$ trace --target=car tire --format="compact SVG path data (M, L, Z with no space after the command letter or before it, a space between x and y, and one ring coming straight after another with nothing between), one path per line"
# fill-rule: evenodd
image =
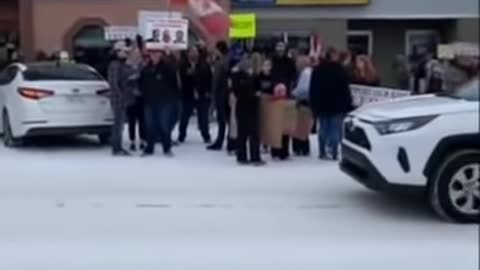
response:
M442 162L433 176L429 188L429 199L432 207L436 213L446 220L461 223L478 223L480 219L480 151L476 150L463 150L450 155Z
M106 145L110 143L111 138L111 134L107 133L103 134L99 134L98 137L99 141L101 145Z
M3 135L3 140L4 146L10 148L15 147L20 145L21 141L22 140L14 138L13 133L11 127L9 116L7 111L3 111L2 115Z

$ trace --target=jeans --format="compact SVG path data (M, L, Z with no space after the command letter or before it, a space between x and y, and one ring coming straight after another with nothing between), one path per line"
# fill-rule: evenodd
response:
M132 143L134 143L136 139L137 129L137 124L139 127L139 136L142 141L146 141L145 130L144 118L145 114L144 111L143 98L137 98L134 104L130 106L127 110L128 121L129 133L129 138Z
M123 136L123 132L126 119L126 109L121 107L117 108L113 108L114 120L114 122L112 128L111 143L112 147L112 151L115 153L123 150L122 144Z
M339 115L334 115L332 116L319 116L319 122L320 128L318 133L319 147L319 151L320 157L326 157L327 153L327 146L331 152L332 158L337 159L338 157L338 149L342 134L342 124L343 116Z
M174 102L166 103L146 105L145 108L145 122L147 130L147 146L145 152L150 154L154 153L155 145L158 137L162 144L163 150L166 154L171 151L172 144L171 135L173 127L172 123L176 109L177 104Z
M196 110L198 119L198 125L200 129L201 135L205 142L210 141L209 124L209 109L210 103L207 98L201 98L197 100L184 100L182 103L182 110L180 123L179 130L179 141L184 141L187 136L187 132L189 121L192 115L194 110Z

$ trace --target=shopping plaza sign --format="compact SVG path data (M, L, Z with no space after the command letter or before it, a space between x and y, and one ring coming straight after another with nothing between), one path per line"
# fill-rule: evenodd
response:
M324 5L332 5L330 6L339 5L365 5L369 4L370 0L232 0L233 5L238 6L296 6L315 5L319 6Z

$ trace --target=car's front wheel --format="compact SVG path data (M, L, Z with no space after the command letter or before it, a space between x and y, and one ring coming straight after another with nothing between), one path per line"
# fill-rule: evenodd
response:
M3 140L5 147L9 147L10 148L19 145L20 141L19 139L14 138L8 113L7 111L3 111L2 115L3 135Z
M432 179L429 189L430 201L434 210L441 216L449 220L462 223L472 223L480 221L480 151L476 150L464 150L455 153L447 157L443 163L439 166Z

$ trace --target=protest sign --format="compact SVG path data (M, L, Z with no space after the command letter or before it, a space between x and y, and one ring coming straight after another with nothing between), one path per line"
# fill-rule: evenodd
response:
M384 101L392 100L397 98L409 96L410 92L402 90L388 88L378 87L374 87L358 85L352 85L350 86L352 94L354 106L358 107L368 103Z
M173 12L174 13L156 12L140 12L139 19L139 23L140 33L146 41L147 49L160 49L183 50L188 49L188 20L181 17L181 14Z
M230 38L255 38L256 34L256 16L253 12L248 14L230 14L230 28L229 32Z
M137 34L138 34L138 28L135 26L108 26L104 28L105 38L106 40L113 41L124 40L128 38L129 39L133 40L135 39Z

